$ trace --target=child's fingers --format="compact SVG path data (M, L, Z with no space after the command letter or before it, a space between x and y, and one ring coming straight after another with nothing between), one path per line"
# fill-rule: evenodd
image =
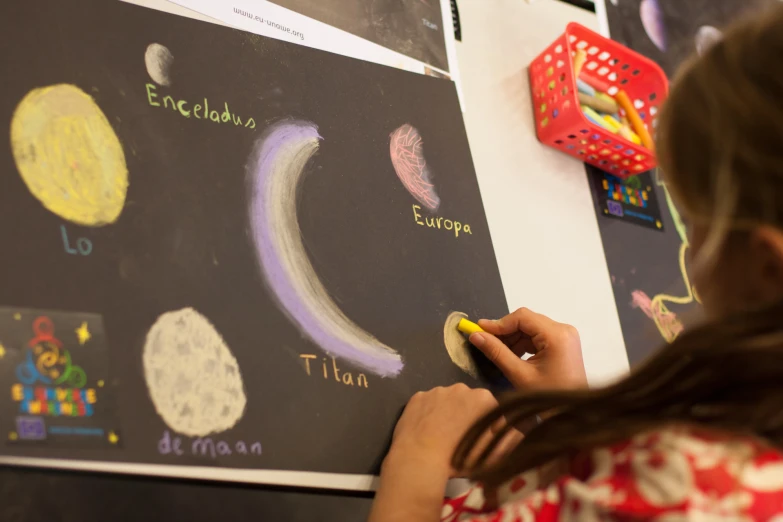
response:
M497 336L501 336L511 334L517 330L510 330L504 327L504 324L499 321L501 320L480 319L478 322L479 326L487 332L493 335Z
M533 377L530 373L534 370L530 364L522 360L498 338L487 332L479 332L471 335L469 340L475 346L492 362L497 366L513 385L519 388L525 385Z
M504 317L497 320L480 320L479 325L486 331L496 336L505 335L517 332L522 332L530 336L538 335L550 325L552 321L548 317L534 312L526 308L521 308Z

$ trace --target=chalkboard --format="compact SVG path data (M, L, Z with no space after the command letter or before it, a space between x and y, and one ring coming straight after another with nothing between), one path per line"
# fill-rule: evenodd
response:
M684 330L702 320L702 312L692 291L686 239L676 209L668 199L662 177L654 172L644 173L622 183L597 169L587 166L603 244L630 363L636 365ZM774 4L778 0L642 0L606 1L611 38L658 62L671 78L684 60L720 37L720 29L745 12ZM602 184L608 179L621 185L623 190L649 190L650 204L645 210L623 204L613 213ZM688 302L684 305L673 302L669 297Z
M440 0L270 0L276 4L333 26L445 71L449 72Z
M465 345L445 347L444 329L458 311L473 317L500 317L507 309L454 84L117 2L47 0L35 3L4 3L0 9L5 47L15 49L2 64L0 116L5 121L0 152L0 238L7 247L0 273L0 384L6 391L0 404L1 462L294 484L311 472L356 475L376 475L399 413L414 392L456 382L503 387L504 383L474 351L465 359ZM342 487L329 474L302 483ZM299 475L251 473L256 470L306 472Z
M606 0L610 33L612 38L657 62L672 78L679 66L702 46L708 46L717 34L708 28L721 30L744 14L777 4L778 0L622 0Z

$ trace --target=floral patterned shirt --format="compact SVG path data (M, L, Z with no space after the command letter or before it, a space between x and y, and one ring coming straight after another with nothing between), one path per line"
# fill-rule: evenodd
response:
M628 441L578 456L564 465L567 472L552 480L545 478L552 468L528 471L502 486L493 494L486 493L479 485L462 496L445 501L442 513L442 522L597 522L610 521L629 522L644 521L667 522L783 522L783 453L754 439L702 431L696 428L677 427L641 434Z

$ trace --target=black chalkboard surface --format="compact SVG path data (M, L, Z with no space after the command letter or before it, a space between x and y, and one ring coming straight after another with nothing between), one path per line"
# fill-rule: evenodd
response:
M0 463L31 463L23 459L59 459L63 467L82 460L90 470L99 462L163 465L135 471L169 475L167 466L184 466L196 478L213 469L298 471L365 475L377 473L396 419L413 392L462 381L474 385L502 385L479 358L477 369L444 347L444 325L452 312L491 317L508 312L454 86L446 82L116 2L46 0L39 2L6 2L0 8L5 52L1 65L0 142L12 145L0 148L0 239L7 247L0 268L0 435ZM227 480L277 481L227 473Z
M622 183L623 188L649 190L651 199L649 207L629 215L627 207L621 218L612 214L606 204L606 190L600 185L608 175L587 165L587 174L589 178L621 325L629 359L632 366L639 364L680 333L703 320L703 313L689 287L691 281L689 257L682 230L678 230L678 212L667 198L664 177L654 172L643 173ZM607 3L607 15L612 38L655 61L673 78L678 68L687 58L705 49L722 36L721 29L745 14L776 4L777 0L627 0L620 2L612 0ZM659 298L664 306L648 306ZM640 215L649 218L649 223L634 217Z
M272 0L273 3L328 24L444 70L449 71L440 1L430 0Z

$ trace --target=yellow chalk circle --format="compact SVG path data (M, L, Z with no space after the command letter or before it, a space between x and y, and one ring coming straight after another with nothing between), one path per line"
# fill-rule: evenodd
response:
M11 124L11 143L15 162L23 180L32 194L49 210L64 219L84 226L102 226L116 222L123 208L128 186L128 171L122 146L105 115L90 96L76 86L61 84L33 90L24 97L15 110Z

